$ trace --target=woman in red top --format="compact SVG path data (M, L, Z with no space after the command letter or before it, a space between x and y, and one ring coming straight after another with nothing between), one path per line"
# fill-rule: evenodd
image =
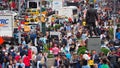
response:
M21 57L19 52L18 51L16 57L15 55L15 60L18 62L19 61Z
M28 55L29 54L26 54L23 59L23 63L25 64L25 68L30 68L30 59Z
M31 61L32 55L32 51L30 47L28 50L28 56L30 59Z

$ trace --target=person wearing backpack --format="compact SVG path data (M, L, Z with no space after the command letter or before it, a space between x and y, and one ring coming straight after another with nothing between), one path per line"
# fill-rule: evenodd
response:
M30 59L27 53L23 58L23 63L25 64L25 68L30 68Z

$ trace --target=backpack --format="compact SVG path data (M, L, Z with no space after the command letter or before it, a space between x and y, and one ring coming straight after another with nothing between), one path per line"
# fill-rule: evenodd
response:
M44 55L41 59L41 62L39 62L43 65L45 62L45 60Z

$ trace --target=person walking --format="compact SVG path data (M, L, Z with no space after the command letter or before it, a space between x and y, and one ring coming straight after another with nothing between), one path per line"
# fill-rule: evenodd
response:
M23 61L24 65L25 63L25 68L30 68L30 59L27 53L25 56L24 54Z
M86 22L88 29L91 29L89 30L91 38L94 33L96 34L94 35L98 35L96 29L96 19L98 22L98 18L97 11L98 10L94 9L94 4L90 4L90 8L87 10L86 15Z
M52 51L55 57L57 56L60 50L57 46L57 44L54 44L54 48L53 46Z
M37 56L36 58L37 64L37 68L42 68L41 60L42 58L42 52L40 51Z
M103 63L100 68L110 68L108 64L107 65L107 60L105 59L102 60Z

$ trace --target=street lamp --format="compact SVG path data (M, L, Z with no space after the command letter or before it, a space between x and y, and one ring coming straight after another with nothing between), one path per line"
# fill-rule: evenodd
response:
M116 30L117 28L115 20L116 18L116 14L115 16L116 10L116 0L114 0L114 6L113 15L114 27L114 41L116 38Z
M18 38L18 43L21 44L21 21L19 21L19 26L18 26L19 28L19 32L18 35L19 33ZM19 14L19 18L20 16L21 11L21 7L20 3L21 5L21 0L19 0L19 8L18 10Z

